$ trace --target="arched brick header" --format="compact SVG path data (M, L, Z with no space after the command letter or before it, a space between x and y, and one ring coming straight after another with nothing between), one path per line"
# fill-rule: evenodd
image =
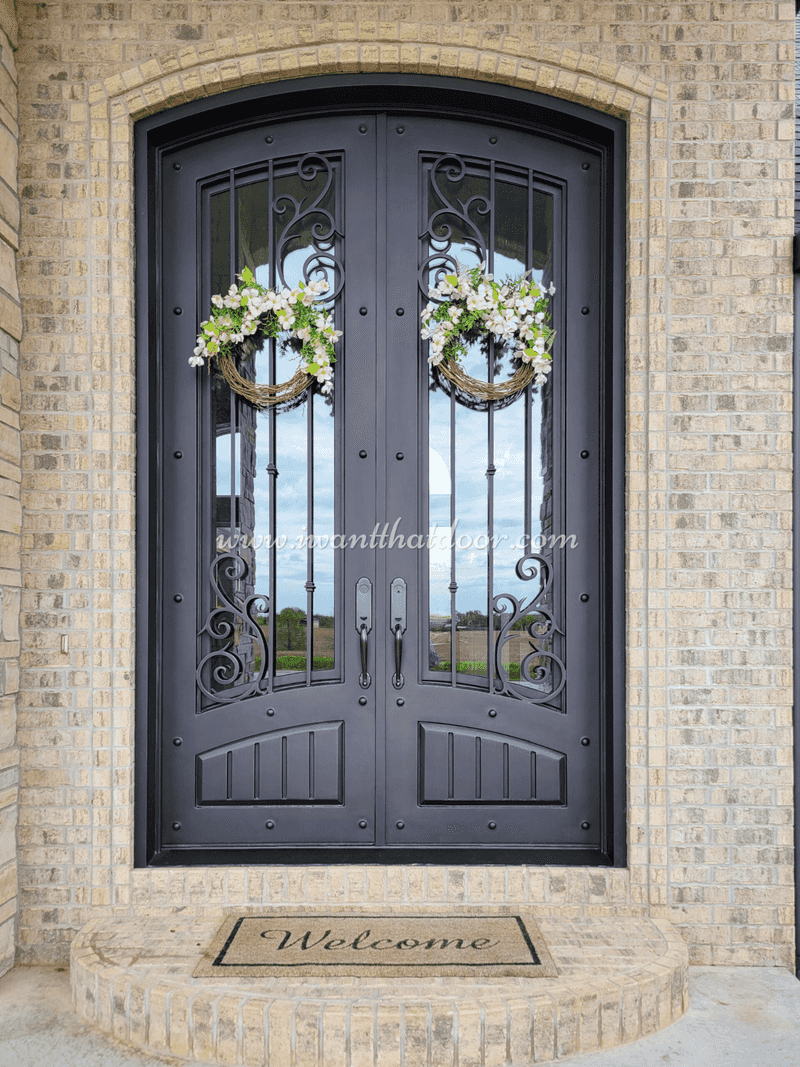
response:
M459 27L420 23L373 22L369 23L325 22L299 28L270 29L184 49L170 57L154 58L91 86L89 104L113 101L113 116L137 119L175 105L239 87L318 74L390 71L455 76L530 89L577 102L622 117L645 113L649 99L667 100L668 87L627 65L610 63L576 51L472 26Z

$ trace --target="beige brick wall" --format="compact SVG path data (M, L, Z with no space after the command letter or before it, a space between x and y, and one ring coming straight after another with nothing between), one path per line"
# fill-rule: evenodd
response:
M20 638L19 625L21 580L20 417L19 343L22 332L22 317L17 283L16 254L19 243L19 201L17 193L17 79L14 53L17 46L17 19L11 0L0 0L0 975L14 962L17 907L17 879L16 838L18 811L19 752L16 739L17 696L19 681Z
M774 3L254 3L22 3L19 10L22 222L24 523L23 675L19 719L23 771L21 801L21 959L63 961L68 941L90 914L215 910L245 901L448 900L526 900L576 908L625 901L676 921L698 963L791 965L793 932L790 641L790 410L794 6ZM624 872L513 868L132 870L133 384L131 133L135 117L227 88L317 72L397 69L480 78L564 96L627 117L629 127L627 388L629 868ZM69 631L70 652L60 652L60 633Z

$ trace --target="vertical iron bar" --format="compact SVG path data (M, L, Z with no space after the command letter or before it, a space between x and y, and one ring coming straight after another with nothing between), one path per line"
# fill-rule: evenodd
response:
M229 455L230 471L230 499L229 534L232 550L238 555L240 547L237 535L236 510L236 444L237 394L231 389L229 393L229 419L230 441ZM229 174L229 262L230 284L235 283L236 265L236 235L235 172L231 168ZM233 579L232 598L237 593L236 586L241 579Z
M487 564L487 687L490 694L494 688L494 614L493 610L494 560L493 532L494 522L494 401L489 400L487 407L488 430L487 437ZM494 274L495 222L495 163L493 159L490 163L490 196L488 270L489 274ZM489 335L488 358L488 380L491 385L494 379L495 342L493 335Z
M532 552L532 430L534 394L532 384L525 388L524 399L525 415L524 448L525 452L524 467L524 543L523 555ZM527 205L526 264L526 271L533 271L533 171L528 169Z
M276 624L276 568L277 564L276 535L276 498L278 473L276 463L276 420L275 405L270 405L268 411L268 463L269 485L269 605L269 619L267 692L272 693L275 676ZM268 168L268 255L269 288L275 288L275 245L273 204L274 186L273 162L269 161ZM275 384L276 377L276 343L274 338L268 339L269 384Z
M456 408L455 387L451 382L450 389L450 453L449 457L451 489L450 504L450 529L451 541L450 582L449 586L451 615L450 627L451 679L451 686L455 687L457 683L456 662L456 591L457 593L455 542L456 502L455 436Z
M524 514L524 542L522 555L532 552L532 489L531 485L532 473L532 430L534 397L533 388L529 383L524 392Z
M314 584L314 551L311 540L314 534L314 508L313 504L314 482L314 419L313 415L314 405L314 396L310 387L306 394L308 408L307 417L307 570L306 590L307 594L306 612L307 616L306 635L306 685L310 687L311 681L313 630Z

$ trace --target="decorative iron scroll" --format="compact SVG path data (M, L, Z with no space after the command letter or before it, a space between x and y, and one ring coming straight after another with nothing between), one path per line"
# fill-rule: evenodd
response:
M467 173L467 167L463 159L454 154L444 154L433 162L430 169L430 181L434 192L443 206L434 211L427 221L427 227L420 237L422 241L426 239L432 251L422 263L419 270L419 286L424 296L428 298L429 289L436 286L445 273L458 271L459 263L451 251L453 244L453 225L456 219L468 232L461 237L461 241L473 245L477 261L476 265L488 262L486 243L478 225L469 217L472 208L480 215L489 215L493 206L487 197L479 194L471 196L465 202L457 198L454 205L442 191L437 180L437 170L445 171L447 179L452 182L460 181Z
M230 703L261 693L268 670L268 652L264 635L256 618L256 611L266 616L268 609L268 598L262 594L253 594L245 598L233 593L229 595L223 588L223 578L233 586L247 579L250 569L247 561L235 553L223 553L214 559L209 569L209 577L216 602L198 635L208 634L212 640L226 643L223 647L213 649L201 658L196 670L196 684L203 694L217 703ZM253 667L248 666L249 653L253 654ZM254 664L260 654L260 663Z
M545 606L552 586L552 566L542 555L532 554L519 559L516 565L516 574L522 581L529 581L539 577L541 584L538 593L529 600L516 598L503 592L493 598L494 612L508 616L501 627L495 647L495 692L525 700L534 704L546 704L551 702L561 693L566 681L566 669L562 660L544 645L551 642L555 633L564 633L557 623L551 610ZM532 651L525 656L520 665L520 683L511 681L502 663L502 649L512 639L512 627L527 615L537 616L525 629L531 640ZM504 603L512 608L510 616L503 608Z
M276 215L284 217L291 208L292 214L286 221L275 251L275 260L279 282L286 288L291 288L284 277L284 266L287 255L292 251L291 244L300 239L303 226L310 224L310 234L315 246L303 263L302 276L305 282L323 279L330 285L324 302L330 302L340 294L344 285L344 265L335 255L336 238L343 238L344 234L330 210L322 206L331 189L335 176L334 168L324 156L311 152L298 161L297 174L303 180L312 181L319 173L324 172L324 187L311 204L305 207L306 199L300 200L287 193L280 194L275 198L272 207Z

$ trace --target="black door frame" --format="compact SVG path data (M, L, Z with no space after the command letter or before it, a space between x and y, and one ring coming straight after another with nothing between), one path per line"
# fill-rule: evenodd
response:
M141 121L135 126L137 353L137 632L135 764L135 866L290 863L411 863L488 864L548 864L620 867L626 864L624 488L625 409L624 398L625 216L626 131L624 122L581 106L517 89L460 79L410 75L352 75L317 77L244 89L184 105ZM603 803L610 813L600 848L545 849L387 848L196 849L190 852L163 848L158 838L160 786L157 738L160 732L161 594L155 579L156 546L163 535L161 514L160 379L158 252L163 233L159 198L161 157L165 149L207 138L215 131L257 125L282 117L387 108L478 118L591 148L603 156L603 220L606 288L611 294L601 307L605 354L601 387L606 425L605 456L600 488L606 525L597 533L603 543L601 580L608 648L603 665L602 698L604 702Z

